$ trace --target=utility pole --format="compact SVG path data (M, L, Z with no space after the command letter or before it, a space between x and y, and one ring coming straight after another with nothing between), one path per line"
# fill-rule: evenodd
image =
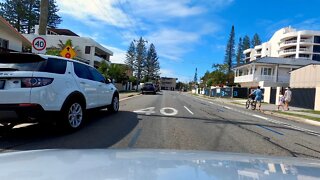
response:
M40 10L39 27L39 35L46 35L47 27L48 16L48 12L49 0L41 0L40 6Z
M139 62L137 69L137 86L136 91L138 91L138 85L140 84L141 80L141 75L142 67L141 67ZM135 42L139 44L140 42L143 43L148 43L148 42L147 40L143 40L142 37L138 40L135 40L134 38L133 42ZM136 50L137 49L138 51L138 48L141 48L137 46ZM137 61L139 61L138 58ZM141 59L140 59L141 61L143 60Z

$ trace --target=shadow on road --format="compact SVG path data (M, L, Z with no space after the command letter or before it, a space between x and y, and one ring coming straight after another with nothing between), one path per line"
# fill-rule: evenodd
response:
M137 116L134 112L121 111L116 114L111 114L106 111L93 111L88 114L88 119L82 128L75 132L67 134L62 132L57 126L45 126L37 124L13 129L7 132L0 132L0 151L11 150L24 150L47 149L81 149L104 148L109 147L121 140L135 128L139 121Z

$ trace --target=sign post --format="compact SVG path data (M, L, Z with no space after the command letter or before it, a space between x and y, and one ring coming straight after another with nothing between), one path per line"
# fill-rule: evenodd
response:
M45 54L46 52L46 44L47 46L45 38L40 36L38 36L34 38L32 42L32 53L41 54Z
M66 46L60 53L61 56L67 58L71 59L75 57L76 55L76 53L71 46Z

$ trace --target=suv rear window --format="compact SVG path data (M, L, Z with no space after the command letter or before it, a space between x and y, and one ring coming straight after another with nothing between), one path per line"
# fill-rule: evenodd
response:
M52 73L61 74L65 74L67 63L67 61L65 60L50 58L48 58L48 60L44 62L42 62L42 67L40 67L38 71Z
M48 60L43 59L39 56L33 55L34 56L28 55L24 56L20 54L18 57L18 55L10 56L12 55L3 56L5 55L0 55L0 71L35 71L53 73L60 74L64 74L66 70L67 62L67 61L59 59L52 58L48 58Z

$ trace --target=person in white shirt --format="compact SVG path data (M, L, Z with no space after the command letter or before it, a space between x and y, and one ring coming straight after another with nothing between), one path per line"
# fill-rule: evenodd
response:
M277 104L279 106L277 108L279 112L281 106L282 110L284 110L285 99L283 93L283 91L281 91L279 97Z
M289 108L289 104L291 101L292 95L292 91L291 93L290 87L287 87L285 93L284 94L285 104L285 108L288 112Z

